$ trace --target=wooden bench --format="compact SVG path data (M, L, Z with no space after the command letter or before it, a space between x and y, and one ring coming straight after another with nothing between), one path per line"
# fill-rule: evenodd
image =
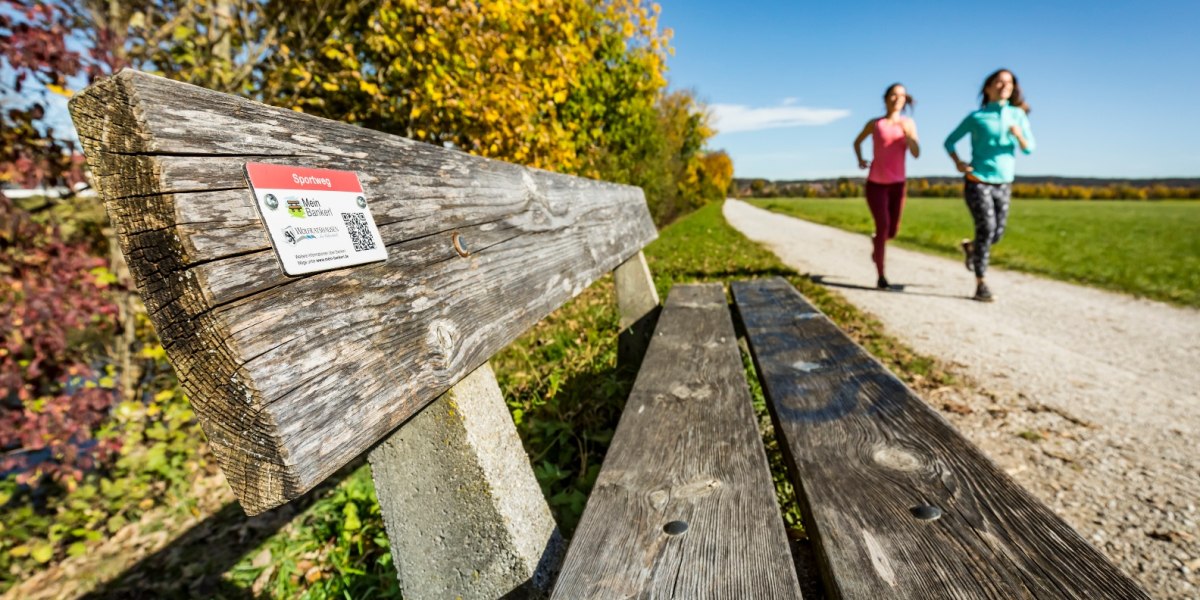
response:
M733 283L740 334L720 284L676 285L662 311L640 248L656 237L641 190L520 167L281 109L131 71L125 71L75 97L70 107L94 176L150 314L231 486L249 515L292 500L365 451L406 598L554 597L559 598L799 598L801 592L751 401L737 338L744 335L762 381L830 597L1146 597L1142 591L1050 511L1009 479L781 279ZM492 355L601 276L613 271L621 319L621 355L642 366L569 552L557 530L487 361ZM387 253L385 261L290 277L263 226L273 202L253 193L244 174L249 162L355 172Z

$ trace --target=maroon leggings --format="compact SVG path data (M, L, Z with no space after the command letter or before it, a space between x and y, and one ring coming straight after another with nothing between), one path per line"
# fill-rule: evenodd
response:
M875 223L875 233L873 237L874 249L872 257L880 277L884 275L885 246L887 241L896 237L906 196L906 183L902 182L886 184L866 181L866 199Z

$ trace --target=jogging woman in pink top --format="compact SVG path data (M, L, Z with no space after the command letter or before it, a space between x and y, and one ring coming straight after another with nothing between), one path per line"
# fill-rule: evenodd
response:
M887 112L885 116L869 120L853 143L860 169L870 168L866 184L866 197L875 225L873 260L876 266L878 275L877 288L889 289L884 263L886 242L897 235L906 193L905 152L911 152L914 158L919 157L920 151L915 122L901 112L916 104L903 85L896 83L887 88L883 98ZM869 162L863 158L861 144L869 136L873 138L873 160Z

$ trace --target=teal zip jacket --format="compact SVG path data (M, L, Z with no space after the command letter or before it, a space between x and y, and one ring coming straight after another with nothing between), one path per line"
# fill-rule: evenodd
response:
M1012 182L1014 178L1015 151L1021 147L1009 130L1012 125L1017 125L1028 145L1022 152L1027 155L1034 150L1035 144L1027 115L1023 109L1009 105L1007 99L996 102L992 102L968 115L946 139L944 145L947 152L954 153L956 142L969 133L971 137L971 160L972 174L980 180L988 183L999 184Z

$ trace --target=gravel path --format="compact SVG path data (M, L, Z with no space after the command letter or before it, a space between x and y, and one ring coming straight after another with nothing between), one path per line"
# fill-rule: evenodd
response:
M931 390L923 395L996 462L1062 516L1158 598L1200 598L1200 449L1200 312L994 268L989 270L988 283L998 301L987 305L970 300L975 278L957 261L888 246L888 278L899 291L876 291L870 238L758 209L744 202L728 200L723 211L731 226L775 252L785 263L827 285L883 323L886 331L923 355L937 358L971 383L960 388Z

